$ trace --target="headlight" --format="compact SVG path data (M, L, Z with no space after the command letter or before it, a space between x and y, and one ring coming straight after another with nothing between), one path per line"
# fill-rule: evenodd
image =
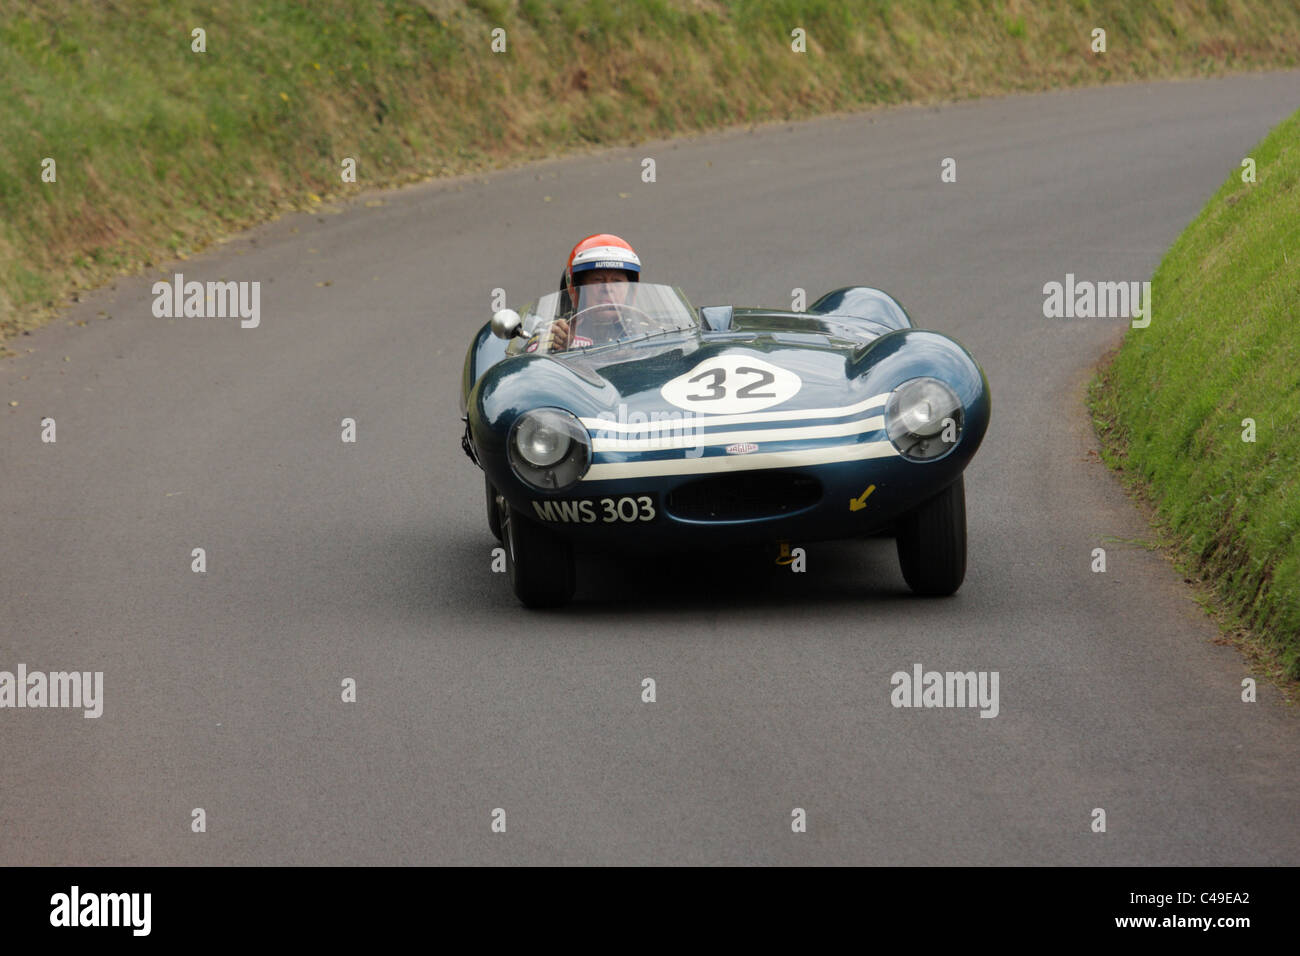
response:
M918 461L934 460L943 456L954 447L961 435L964 419L962 405L956 394L948 385L934 378L916 378L902 384L891 394L886 411L886 428L891 441L903 457Z
M541 408L525 412L516 419L507 442L509 462L516 475L524 482L539 489L558 490L573 484L586 473L590 460L590 437L577 418L567 411L555 408Z
M554 416L543 413L531 413L520 418L515 430L515 444L522 458L529 464L536 467L547 467L559 462L569 450L571 439L562 422L555 422Z

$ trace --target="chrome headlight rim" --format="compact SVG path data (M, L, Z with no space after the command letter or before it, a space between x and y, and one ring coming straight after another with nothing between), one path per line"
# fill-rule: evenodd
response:
M910 461L928 463L942 460L958 446L964 430L964 408L955 390L944 381L930 376L917 376L899 384L890 394L885 416L886 430L891 442L902 457ZM955 424L956 433L954 441L942 441L948 418ZM927 411L920 411L923 404Z
M586 474L591 462L591 439L589 433L573 413L559 407L541 406L521 413L512 424L507 439L507 455L512 471L525 484L542 491L557 491L570 487ZM556 443L556 451L539 455L538 448L543 447L546 433L561 436L568 444ZM532 457L524 450L526 446L532 453Z

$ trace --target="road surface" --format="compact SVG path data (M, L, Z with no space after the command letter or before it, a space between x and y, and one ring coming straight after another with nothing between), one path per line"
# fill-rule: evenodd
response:
M1141 545L1154 535L1100 462L1083 398L1091 368L1125 328L1124 320L1044 319L1042 286L1053 280L1147 280L1164 251L1259 139L1300 104L1300 72L1024 95L931 108L902 108L660 142L391 191L278 221L85 298L48 327L10 343L22 354L1 364L0 669L103 671L102 717L65 709L0 709L0 864L716 864L1300 864L1300 722L1266 681L1254 705L1240 699L1249 664L1226 646L1167 560ZM807 571L799 575L765 557L580 563L578 601L560 613L526 613L492 565L479 473L460 451L457 394L465 348L500 287L513 307L553 289L572 243L597 230L621 233L640 251L647 279L681 285L696 303L790 305L792 291L874 283L898 296L918 323L958 337L984 365L993 393L993 424L966 477L970 534L969 577L953 599L915 600L902 583L891 541L807 545ZM261 283L260 321L154 317L152 282L172 275ZM1000 712L892 707L892 673L997 670ZM941 160L956 159L957 182L940 182ZM357 442L340 441L342 419L356 419ZM1095 547L1107 549L1107 572L1090 571ZM641 181L644 157L656 159L656 182ZM656 702L641 702L643 678L655 680ZM40 440L45 417L56 420L56 442ZM794 808L806 811L807 832L792 832ZM206 572L192 571L192 549L204 548Z

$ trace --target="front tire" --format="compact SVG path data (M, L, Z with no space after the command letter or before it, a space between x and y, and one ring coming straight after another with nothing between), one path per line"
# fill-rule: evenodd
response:
M967 535L963 477L959 477L953 484L906 515L899 522L896 541L899 560L904 578L914 593L927 596L947 596L956 592L963 582L966 568Z
M516 596L525 607L536 609L560 607L570 602L576 589L575 564L571 545L553 532L530 520L503 500L500 504L501 526L506 553L508 577Z

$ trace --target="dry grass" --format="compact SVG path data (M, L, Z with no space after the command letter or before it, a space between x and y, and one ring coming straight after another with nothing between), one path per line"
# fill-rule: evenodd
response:
M233 230L334 195L544 157L590 146L624 143L731 125L893 104L1149 78L1295 66L1300 45L1300 9L1290 0L1166 0L1137 6L1125 0L931 0L927 2L628 0L614 5L586 0L478 0L467 5L439 0L399 0L381 5L357 0L131 3L96 0L0 1L0 255L0 335L10 336L43 320L74 291L197 249ZM358 157L359 185L342 184L337 171L343 156ZM40 160L48 155L58 162L58 184L40 182ZM1088 49L1091 29L1107 29L1108 51L1098 56ZM792 53L789 33L797 26L807 31L808 54ZM208 30L208 53L190 52L190 29ZM490 30L507 30L508 53L490 52Z

